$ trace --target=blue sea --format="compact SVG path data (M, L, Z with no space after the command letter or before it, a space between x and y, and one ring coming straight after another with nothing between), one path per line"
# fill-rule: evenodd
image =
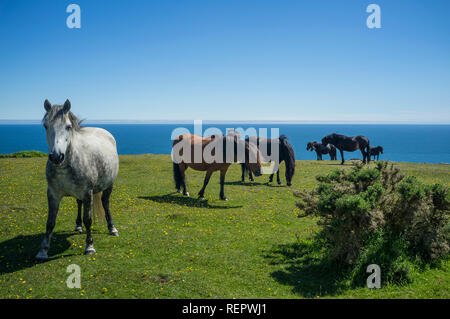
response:
M271 128L279 128L279 134L286 134L294 148L297 159L310 160L316 159L315 152L306 152L306 144L310 141L320 141L323 136L334 132L350 136L357 135L363 135L369 138L371 147L381 145L384 149L384 154L380 155L380 159L394 161L425 163L450 163L450 125L378 125L372 124L368 125L360 124L356 125L344 124L210 124L203 124L203 130L216 126L224 133L230 128L236 129L253 127L257 129L266 128L269 133ZM101 127L112 133L116 139L119 154L170 154L172 131L176 128L183 127L194 133L194 124L98 124L96 125L86 125ZM30 124L18 125L6 124L0 126L0 153L11 153L23 150L36 150L48 153L44 128L38 124ZM357 151L352 153L344 152L345 159L361 158L361 153ZM324 155L324 159L329 159L328 155Z

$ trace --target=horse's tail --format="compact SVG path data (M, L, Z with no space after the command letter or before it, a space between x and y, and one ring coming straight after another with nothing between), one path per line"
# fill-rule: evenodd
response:
M93 195L93 220L95 223L97 219L101 221L105 221L105 212L103 206L102 200L102 196L103 192L99 192Z
M182 183L182 173L181 175L179 164L174 162L173 165L173 170L175 185L177 190L180 190Z
M291 177L294 175L295 171L295 155L294 151L292 147L288 141L288 139L286 135L282 135L279 137L281 144L282 152L284 153L285 159L284 157L285 161L286 168L290 171Z
M286 152L286 153L289 157L295 161L295 157L294 152L292 147L289 143L288 141L288 137L286 135L282 135L279 137L280 143L281 141L281 146Z

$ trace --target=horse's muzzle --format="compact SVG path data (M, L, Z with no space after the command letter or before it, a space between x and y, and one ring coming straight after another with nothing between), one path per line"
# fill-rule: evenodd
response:
M61 164L64 160L64 154L60 154L56 155L54 153L50 153L49 155L49 159L53 164L57 164L57 165Z
M255 171L254 174L256 176L261 176L262 174L261 169L259 169Z

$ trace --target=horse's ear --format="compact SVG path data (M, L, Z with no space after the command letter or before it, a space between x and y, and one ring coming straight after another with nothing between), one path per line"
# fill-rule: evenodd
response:
M66 113L68 113L70 111L71 105L70 101L67 99L64 104L63 108L63 112Z
M49 112L52 107L51 103L48 101L48 100L47 98L44 102L44 107L47 113L48 112Z

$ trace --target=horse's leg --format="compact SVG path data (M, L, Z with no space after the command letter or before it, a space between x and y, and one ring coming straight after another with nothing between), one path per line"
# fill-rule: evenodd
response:
M253 183L254 179L252 173L252 172L249 168L248 172L249 170L249 177L250 181L252 181Z
M185 172L187 168L187 165L183 163L180 163L179 168L180 168L180 172L182 177L182 181L181 185L183 189L183 195L188 196L189 196L189 193L187 191L185 179Z
M363 148L360 148L361 154L362 152L363 159L363 163L366 163L366 154Z
M81 218L82 212L82 201L78 199L77 200L78 212L76 222L76 226L74 231L82 233L81 232L83 231L82 224L82 216Z
M277 181L278 185L281 185L281 183L279 175L279 170L278 168L276 175L277 173Z
M85 196L83 200L84 211L83 212L83 220L86 230L86 243L85 254L89 255L95 253L95 250L93 244L93 238L91 232L92 219L93 197L93 192L91 189Z
M41 245L40 249L36 257L37 260L48 260L48 255L47 253L49 249L52 232L54 228L59 207L60 202L62 198L62 196L55 194L48 187L47 191L48 205L48 215L46 227L46 233Z
M241 182L245 182L245 164L241 163L240 166L241 164L241 174L242 172L241 177Z
M108 231L109 229L109 234L115 236L119 236L118 230L116 228L114 224L111 216L109 204L110 202L110 196L112 192L113 188L112 184L110 187L103 191L101 201L102 199L102 204L105 211L105 217L107 221Z
M367 145L366 148L366 155L367 163L370 163L371 158L370 157L370 145Z
M343 150L341 149L339 149L341 156L342 162L341 160L341 165L345 164L344 163L344 157Z
M207 171L205 176L203 186L198 194L199 195L199 199L204 199L204 192L206 187L209 182L211 176L213 172L214 171Z
M269 178L269 182L272 183L273 181L274 173L272 173Z
M220 199L226 201L228 200L225 195L224 193L224 189L225 177L228 167L227 165L227 167L220 170Z

